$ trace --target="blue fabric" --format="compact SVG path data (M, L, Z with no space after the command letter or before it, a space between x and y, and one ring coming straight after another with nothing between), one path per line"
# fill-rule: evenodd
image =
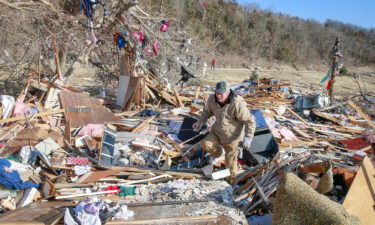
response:
M254 109L256 110L251 110L251 112L254 116L256 121L256 126L257 130L259 128L263 128L268 127L268 126L263 116L261 111L258 109Z
M0 185L4 186L5 188L17 190L24 189L31 187L32 187L38 188L39 185L32 182L23 182L20 177L18 172L17 171L13 171L9 173L4 170L4 167L10 167L11 165L10 161L6 159L2 158L0 158Z
M118 36L116 42L117 40L117 44L120 51L126 44L126 40L122 37L123 34L124 37L127 35L125 31L121 31L121 33L122 35L119 35Z
M138 114L142 117L149 117L158 115L158 112L154 110L149 109L145 109Z

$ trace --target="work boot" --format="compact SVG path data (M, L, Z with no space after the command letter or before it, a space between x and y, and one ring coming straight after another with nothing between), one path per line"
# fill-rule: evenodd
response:
M226 178L225 177L225 181L227 181L231 186L235 186L237 183L237 176L236 175L234 176L230 175L232 176L230 176Z

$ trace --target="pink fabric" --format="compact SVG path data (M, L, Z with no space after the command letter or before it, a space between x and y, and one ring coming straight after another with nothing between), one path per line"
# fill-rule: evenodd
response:
M271 129L273 136L281 138L287 141L298 141L298 139L294 134L293 132L288 129L284 127L283 127L279 129L277 128Z
M150 56L152 55L152 53L150 49L151 48L146 47L145 50L144 50L147 55Z
M158 54L159 43L156 41L154 41L153 46L153 51L155 56L159 55Z
M139 43L142 44L144 40L144 35L142 31L138 31L140 32L131 32L132 35L137 39L138 39Z
M14 107L12 117L23 116L24 114L28 114L30 112L31 108L31 107L27 105L22 102L16 102L15 106Z
M160 31L163 32L167 32L168 30L168 26L166 24L162 24L160 28Z
M103 135L102 134L104 130L104 124L88 124L81 129L77 135L80 136L88 135L92 137L97 136Z

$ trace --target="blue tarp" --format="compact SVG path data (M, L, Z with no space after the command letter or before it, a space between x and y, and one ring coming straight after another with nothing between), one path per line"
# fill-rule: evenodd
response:
M251 110L251 112L254 116L256 121L256 129L265 128L269 127L268 126L263 116L262 112L258 109L254 110Z
M2 158L0 158L0 185L4 186L5 188L17 190L24 189L31 187L39 188L38 187L39 185L32 182L24 182L22 181L18 172L13 170L12 172L6 172L3 167L8 167L8 169L11 165L10 161L6 159Z

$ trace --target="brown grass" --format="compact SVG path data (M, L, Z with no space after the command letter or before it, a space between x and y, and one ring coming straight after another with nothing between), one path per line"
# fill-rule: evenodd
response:
M283 82L290 82L293 84L294 88L299 89L304 92L313 90L317 91L325 92L326 83L320 84L321 79L325 76L326 72L312 71L285 71L265 70L261 71L261 78L275 78ZM214 71L208 71L209 75L205 79L201 79L203 85L214 85L218 82L224 80L229 82L232 84L240 84L243 80L248 79L250 74L252 70L246 69L239 69L219 68ZM336 93L345 95L347 94L354 95L359 94L357 85L353 78L346 76L336 76L336 81L334 85ZM371 91L375 92L375 74L373 73L371 77L365 77L358 79L361 87L365 87L367 91ZM304 87L297 84L307 85L312 88L308 90Z

